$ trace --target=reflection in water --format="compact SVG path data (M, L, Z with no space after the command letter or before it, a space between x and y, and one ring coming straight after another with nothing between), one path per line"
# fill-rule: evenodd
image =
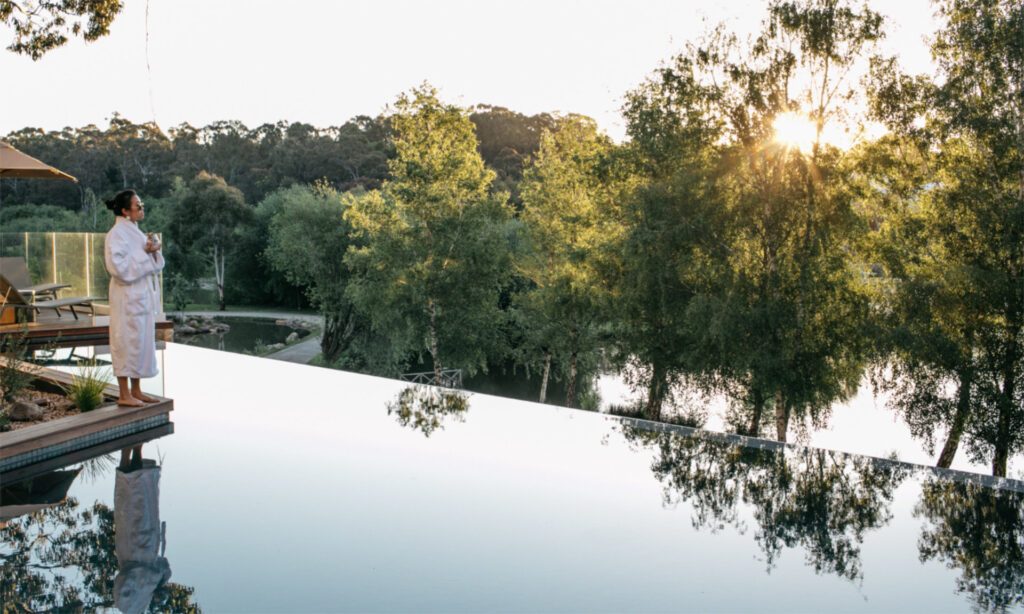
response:
M395 401L387 404L388 415L395 414L399 425L418 430L428 437L436 430L443 427L443 423L450 419L462 422L469 407L468 394L460 391L430 386L413 385L401 390Z
M170 572L165 559L156 556L159 520L156 480L159 470L152 461L143 460L140 453L133 469L130 463L116 472L115 509L99 501L88 507L81 506L77 499L62 495L59 503L41 503L34 509L0 526L0 600L4 612L85 611L114 606L126 612L198 612L199 608L192 600L193 588L166 582ZM77 476L78 470L52 472L15 485L4 485L3 504L16 503L11 491L32 492L33 484L62 482L69 473ZM152 582L158 572L160 582ZM62 488L65 494L69 482Z
M754 537L764 554L769 572L774 567L784 549L800 546L806 551L807 562L818 573L831 573L850 580L861 580L863 575L859 549L867 532L885 525L891 518L890 507L894 491L909 474L907 468L894 463L817 449L764 449L719 441L696 432L689 436L682 432L652 432L625 423L622 430L628 441L657 450L651 469L663 486L664 502L668 505L685 502L692 506L694 528L716 530L729 524L743 532L747 528L740 514L739 503L749 506L758 525Z
M166 583L171 575L169 564L163 554L165 547L165 527L159 519L159 483L161 468L155 461L142 458L142 446L123 450L121 463L116 470L114 504L115 551L118 564L118 573L114 581L113 593L115 606L125 614L136 614L144 611L150 603L155 590Z
M921 500L915 508L915 514L928 521L917 544L922 562L936 559L960 571L956 590L968 593L976 606L981 610L1000 611L1024 604L1024 493L990 488L971 483L932 479L923 485Z

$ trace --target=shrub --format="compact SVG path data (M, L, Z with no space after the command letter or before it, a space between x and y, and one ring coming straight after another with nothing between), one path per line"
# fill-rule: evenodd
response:
M111 373L109 368L99 366L95 361L89 361L80 366L77 371L72 377L72 382L64 388L65 393L81 412L87 412L97 408L104 402L104 389L111 380Z

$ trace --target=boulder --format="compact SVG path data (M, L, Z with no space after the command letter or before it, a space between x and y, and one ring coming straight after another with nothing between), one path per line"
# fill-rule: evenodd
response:
M43 417L44 412L39 406L32 402L24 401L16 401L8 407L7 416L14 421L30 421L39 419Z
M299 336L297 332L291 332L286 339L286 343L291 343L295 341L299 338Z
M280 343L277 343L266 346L266 349L270 351L276 351L284 348L286 344Z
M177 329L177 332L182 334L189 335L197 334L197 330L193 327L188 325L183 325Z

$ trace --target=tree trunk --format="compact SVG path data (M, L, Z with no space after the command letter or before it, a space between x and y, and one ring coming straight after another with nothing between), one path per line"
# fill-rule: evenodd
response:
M949 468L955 456L959 442L965 428L970 409L972 390L972 369L968 368L959 373L959 383L957 407L946 442L935 465L941 468Z
M213 257L214 265L215 281L218 293L219 311L226 311L226 306L224 294L225 280L225 251L214 245L213 249L214 251Z
M651 380L649 384L646 406L644 409L644 417L650 420L657 421L661 421L661 409L665 395L665 390L667 386L667 372L662 363L655 361L652 366Z
M321 337L321 351L324 355L324 359L329 362L333 362L338 359L348 346L355 328L355 318L353 310L350 305L345 311L337 311L321 313L324 317L324 333Z
M544 403L546 399L546 395L550 372L552 357L551 351L546 351L545 356L544 367L541 385L539 400L540 403Z
M1002 376L1003 382L1002 390L998 400L999 412L995 445L995 452L993 460L993 475L997 477L1005 477L1006 473L1011 439L1010 426L1013 421L1015 388L1015 368L1017 360L1016 351L1011 349L1007 354L1004 364ZM1014 343L1011 347L1015 347Z
M760 425L765 402L763 394L759 389L755 388L752 394L752 414L750 423L746 432L747 436L760 437Z
M782 392L776 392L774 412L775 411L776 432L777 440L784 443L787 441L788 424L790 416L790 409Z
M577 352L573 351L570 357L568 380L567 384L566 407L575 407L576 403L576 388Z
M435 381L435 385L442 386L442 364L440 359L437 334L436 317L436 306L433 299L428 299L428 307L430 320L429 323L429 340L434 372Z

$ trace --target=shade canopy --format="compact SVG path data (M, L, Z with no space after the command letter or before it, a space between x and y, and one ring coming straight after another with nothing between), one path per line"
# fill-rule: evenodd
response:
M77 178L44 163L18 150L6 142L0 141L0 178L31 178L68 180L77 183Z

